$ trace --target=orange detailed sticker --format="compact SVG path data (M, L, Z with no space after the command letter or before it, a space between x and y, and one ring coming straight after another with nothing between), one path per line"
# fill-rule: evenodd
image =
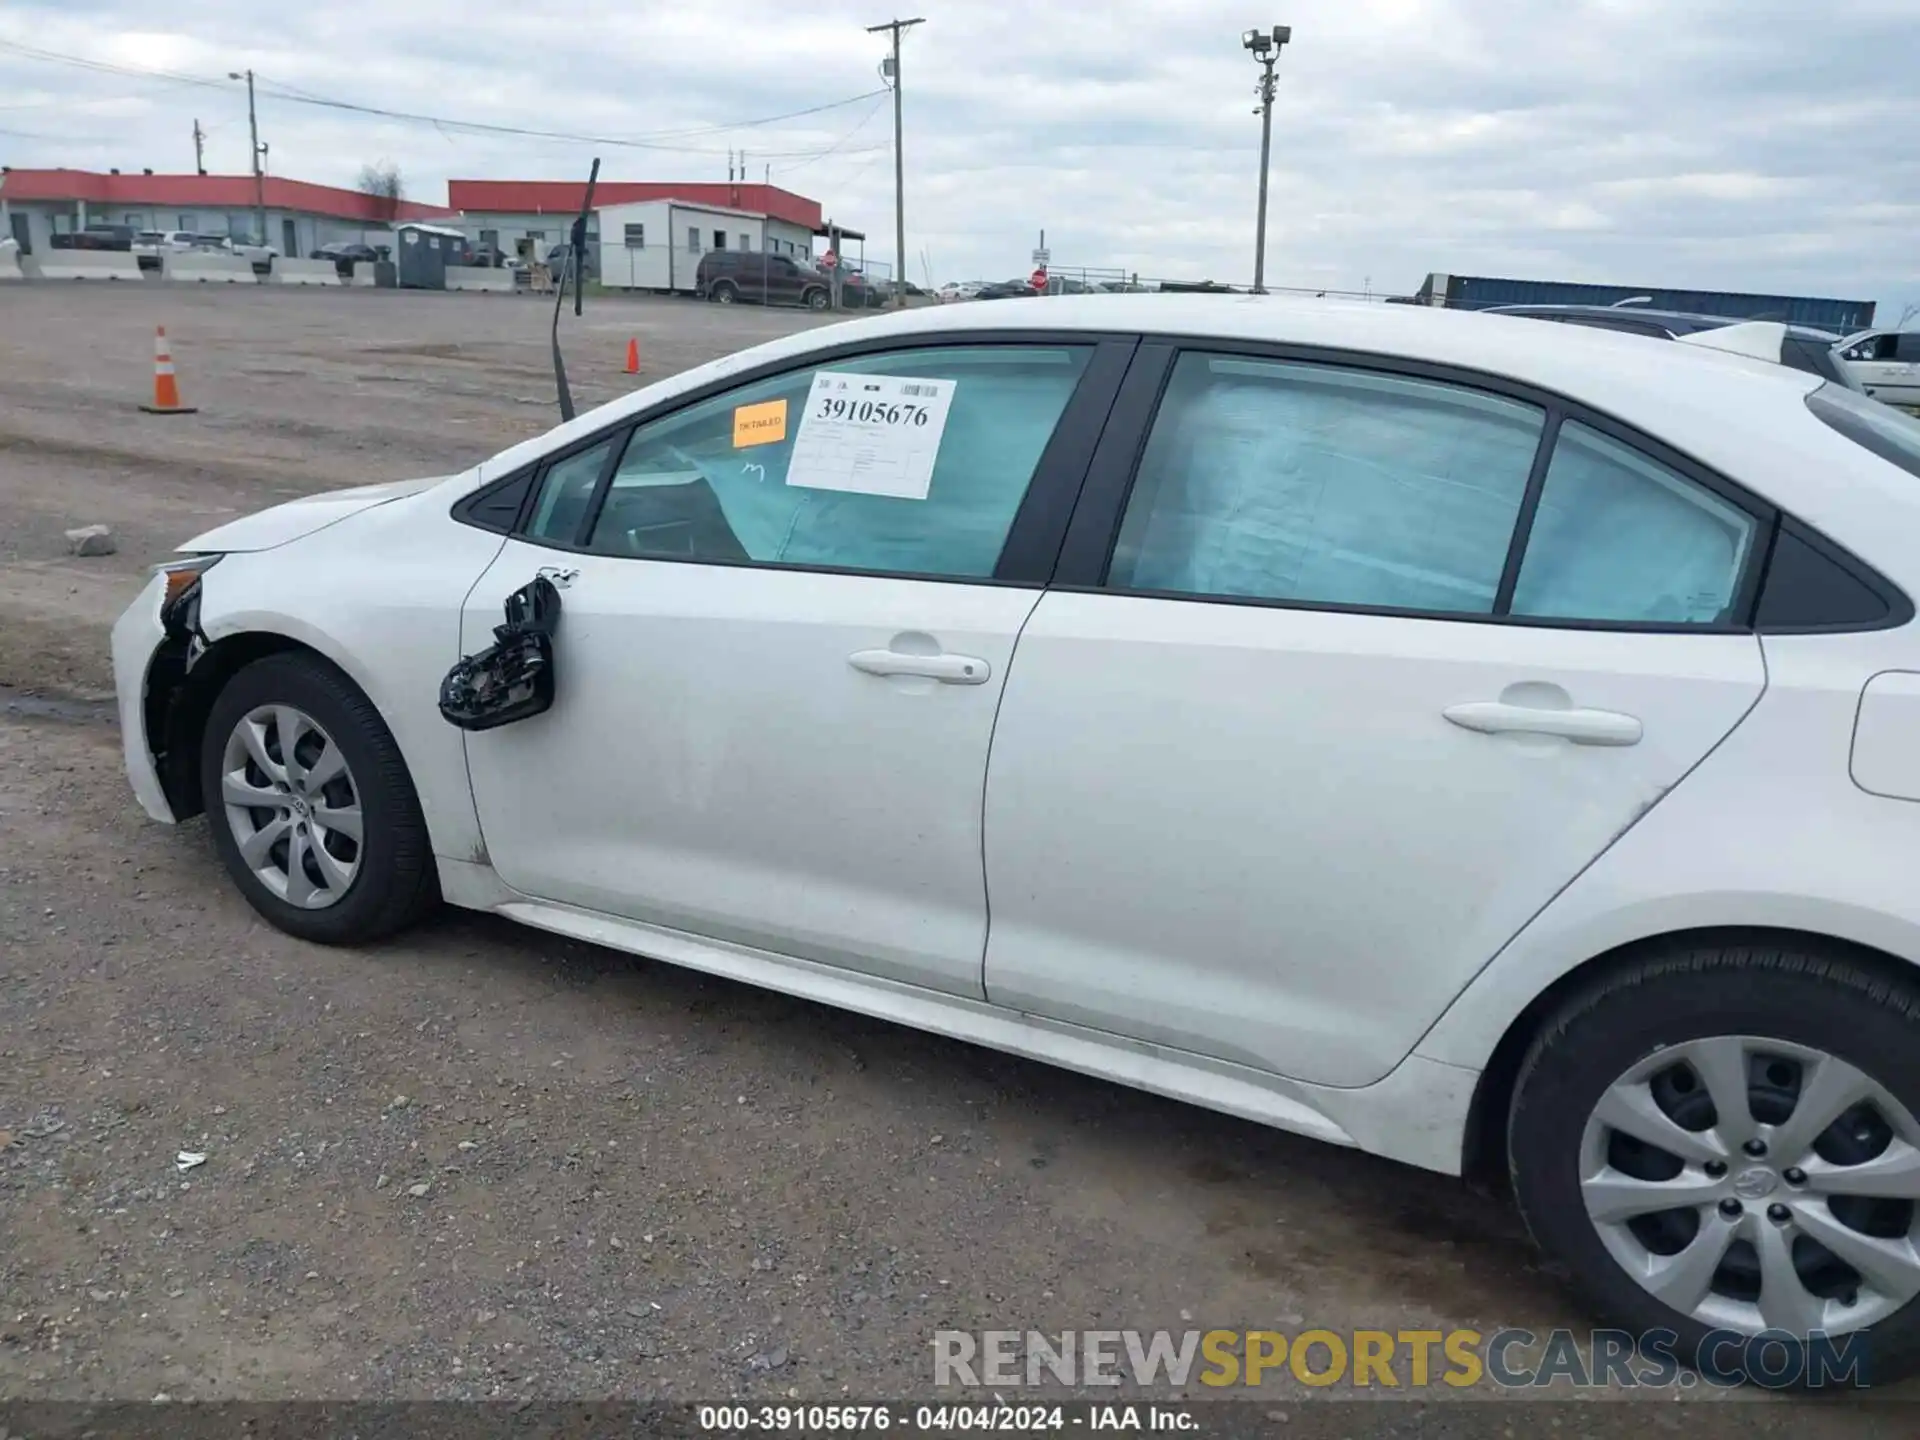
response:
M733 415L733 448L743 448L784 441L786 437L787 415L787 402L785 398L737 407Z

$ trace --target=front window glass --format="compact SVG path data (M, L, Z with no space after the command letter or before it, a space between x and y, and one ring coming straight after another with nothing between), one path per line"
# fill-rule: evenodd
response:
M540 496L527 529L530 538L570 545L575 543L586 516L589 503L613 442L606 440L551 465L543 478Z
M637 428L620 462L592 536L593 551L625 557L783 564L957 577L991 577L1021 501L1091 354L1091 347L957 346L858 357L759 381Z

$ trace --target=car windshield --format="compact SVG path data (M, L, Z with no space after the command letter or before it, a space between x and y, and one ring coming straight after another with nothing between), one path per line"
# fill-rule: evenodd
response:
M1857 444L1915 476L1920 478L1920 420L1864 395L1830 383L1809 394L1806 403L1818 418Z

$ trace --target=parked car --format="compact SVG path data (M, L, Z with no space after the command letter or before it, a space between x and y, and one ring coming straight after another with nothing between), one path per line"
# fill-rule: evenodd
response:
M1848 336L1837 345L1836 354L1840 362L1868 394L1887 403L1909 407L1920 407L1920 331L1867 330Z
M870 280L859 270L842 268L839 278L839 304L842 309L856 310L885 308L893 303L891 288L885 282L877 283Z
M545 261L551 273L558 279L567 263L568 244L562 243L554 245L548 249ZM588 281L596 281L599 277L598 245L590 243L585 247L583 268L585 277Z
M1010 310L927 307L789 336L656 382L456 474L308 496L191 538L118 620L111 639L126 765L140 805L163 823L203 812L231 881L266 921L306 941L369 945L446 902L1024 1055L1433 1170L1508 1178L1531 1233L1609 1322L1736 1374L1761 1332L1846 1339L1877 1384L1920 1367L1920 1063L1920 769L1913 760L1920 659L1920 422L1814 375L1687 346L1479 314L1307 301L1093 296Z
M375 263L381 256L374 247L362 242L332 242L320 246L310 252L309 259L331 261L342 269L357 263Z
M247 236L212 237L224 241L220 248L226 253L232 253L248 260L263 273L281 253L278 247L257 241Z
M982 285L973 298L981 300L992 300L1010 298L1034 298L1037 293L1027 277L1017 277L1010 280Z
M502 268L507 266L511 258L495 244L481 244L473 247L471 264L491 268Z
M695 294L715 303L791 304L822 311L830 305L832 280L827 273L798 258L761 251L715 250L703 254L695 270Z
M166 247L166 236L164 232L156 231L138 231L135 236L130 249L143 260L156 259Z
M133 248L136 232L132 226L107 224L90 224L77 231L55 233L51 237L51 249L110 251L129 251Z
M976 298L986 282L949 282L938 289L935 293L937 299L943 303L952 303Z
M1657 338L1676 339L1742 323L1740 318L1651 309L1633 306L1561 305L1517 305L1494 307L1489 313L1547 320ZM1816 375L1835 384L1858 390L1861 384L1833 354L1838 335L1810 327L1787 325L1777 354L1768 356L1785 365Z

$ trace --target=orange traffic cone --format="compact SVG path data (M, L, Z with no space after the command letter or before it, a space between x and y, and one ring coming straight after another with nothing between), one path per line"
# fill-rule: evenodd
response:
M154 414L196 413L196 408L182 404L164 327L157 327L155 345L154 403L140 405L143 411Z
M630 338L626 356L625 373L630 374L640 374L640 359L637 338Z

